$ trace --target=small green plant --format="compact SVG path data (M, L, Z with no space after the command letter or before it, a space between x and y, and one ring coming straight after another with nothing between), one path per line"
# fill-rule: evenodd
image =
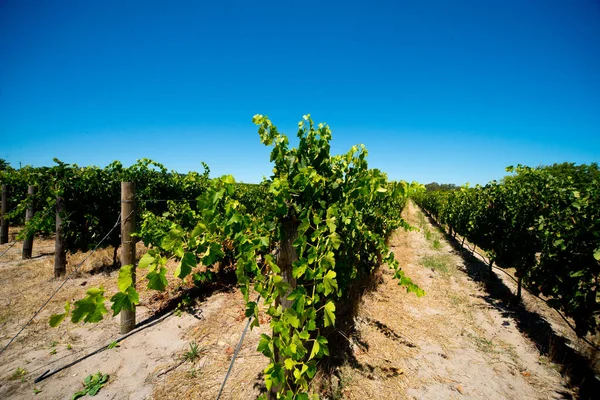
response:
M449 261L448 257L436 255L433 256L427 256L423 257L422 262L423 266L430 269L438 271L446 274L449 270Z
M57 349L55 348L54 348L50 351L50 355L55 355L57 353Z
M33 388L33 392L35 396L36 395L42 392L42 390L35 388Z
M72 346L69 342L69 345L68 343L66 347L67 349L68 350L72 350Z
M112 341L107 347L108 350L113 349L117 347L120 347L120 344L116 341Z
M192 299L189 294L185 294L181 300L176 307L174 314L179 317L181 317L182 313L186 310L190 308L192 304Z
M53 341L50 343L50 347L52 348L57 346L58 345L58 341Z
M84 389L77 392L73 395L72 400L75 400L86 395L95 396L109 379L109 374L102 374L101 372L97 372L97 373L93 375L89 375L84 379L83 383Z
M427 241L430 241L432 238L432 234L430 230L426 227L424 229L424 235Z
M15 372L11 375L10 380L14 380L21 379L22 382L24 380L24 376L28 374L28 372L25 368L19 367L18 367Z
M439 239L435 238L437 239L434 239L433 243L433 247L435 250L439 250L441 248L441 244L439 240Z
M199 358L200 354L200 349L198 344L195 340L188 345L190 345L190 349L188 352L184 353L184 359L193 363Z

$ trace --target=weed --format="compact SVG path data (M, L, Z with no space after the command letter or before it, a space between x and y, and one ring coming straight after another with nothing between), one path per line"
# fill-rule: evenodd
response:
M117 347L120 347L120 344L116 341L112 341L107 347L107 349L113 349Z
M15 372L11 375L10 380L14 380L21 379L22 382L24 380L24 376L28 374L28 372L25 368L19 367L18 367Z
M68 350L72 350L72 346L69 342L69 344L67 344L66 349Z
M106 374L102 374L101 372L97 372L97 373L93 375L89 375L83 380L84 389L77 392L73 395L72 400L75 400L86 395L95 396L108 380L110 375Z
M35 396L36 395L42 392L42 390L35 388L33 388L33 392Z
M50 347L52 348L57 346L58 345L58 341L53 341L50 343Z
M188 352L184 353L184 359L193 363L199 358L200 354L200 349L198 343L194 341L190 343L190 349Z
M433 247L435 250L439 250L441 248L441 244L439 240L439 239L435 238L437 239L434 239L433 243Z
M57 349L55 348L54 348L50 351L50 355L55 355L57 353Z
M191 368L189 371L189 377L191 378L195 378L197 376L197 372L198 372L195 368Z
M449 270L449 266L450 262L449 257L445 256L437 255L432 256L427 256L423 257L422 262L423 266L430 269L440 271L438 272L447 273Z
M430 230L426 228L424 230L424 234L427 241L431 240L432 236L432 234Z

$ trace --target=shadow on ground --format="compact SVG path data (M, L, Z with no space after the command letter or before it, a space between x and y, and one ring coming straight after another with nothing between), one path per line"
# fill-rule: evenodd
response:
M487 294L481 297L493 308L499 311L503 317L510 317L514 320L519 331L534 342L540 353L559 365L561 374L568 378L569 386L578 391L580 399L597 399L600 392L600 380L596 377L588 359L571 347L568 339L556 333L551 326L540 314L527 310L522 303L516 300L516 296L506 284L494 273L490 273L489 265L472 255L471 251L462 246L461 242L448 233L432 218L425 213L431 224L445 234L446 241L452 246L456 253L461 255L464 261L465 271L472 280L483 285ZM573 398L569 393L559 393L566 398Z

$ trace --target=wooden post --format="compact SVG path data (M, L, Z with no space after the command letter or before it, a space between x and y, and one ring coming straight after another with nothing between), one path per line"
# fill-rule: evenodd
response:
M22 252L22 258L23 260L27 259L31 259L32 255L33 241L34 234L32 231L31 235L26 238L23 243ZM33 196L35 193L35 186L29 184L28 189L28 197L30 204L26 211L25 222L26 223L32 219L34 214Z
M135 242L131 236L135 228L135 183L131 182L121 182L121 265L133 265L132 274L134 288L136 283L135 266ZM133 330L136 324L136 317L135 304L133 310L121 310L121 320L120 333L125 334Z
M294 300L287 300L287 296L296 288L296 280L293 276L292 272L293 270L292 266L293 262L297 261L298 257L293 244L298 235L297 222L290 220L283 220L281 226L281 236L280 251L276 261L281 271L282 281L288 283L290 287L289 291L284 296L280 297L278 302L282 307L282 312L291 307ZM279 389L279 385L273 385L268 393L268 400L273 400L277 398L277 393ZM283 366L283 359L276 345L274 349L275 360ZM292 372L286 370L286 374Z
M1 210L0 233L0 244L8 243L8 229L9 229L7 217L6 216L8 212L8 185L2 185L2 189L1 196L2 196L1 203Z
M65 201L63 197L57 195L56 204L56 223L55 227L56 231L55 246L54 275L57 278L66 274L66 247L64 242L63 233L62 219L65 213L66 209Z

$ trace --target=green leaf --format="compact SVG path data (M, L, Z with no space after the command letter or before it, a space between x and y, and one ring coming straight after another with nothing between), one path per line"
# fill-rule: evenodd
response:
M596 260L599 261L600 261L600 247L596 249L593 255Z
M284 315L287 322L295 328L298 328L300 323L299 319L295 310L291 308L289 308L285 310Z
M181 246L182 238L182 233L180 229L175 229L175 228L171 230L163 240L161 244L161 246L163 249L168 251L173 249L173 248Z
M120 313L122 309L131 311L135 310L135 305L139 304L139 295L133 286L129 286L125 293L121 292L117 292L111 299L113 303L111 308L113 311L113 317Z
M125 293L128 288L133 285L133 276L134 266L130 264L131 265L125 265L120 268L118 278L118 287L121 292Z
M293 263L292 275L295 279L299 278L305 273L308 266L307 262L305 259L301 259L299 260L298 260Z
M81 300L76 301L71 320L74 324L82 320L85 322L99 322L108 311L104 305L105 298L103 297L104 289L100 288L92 288L87 291L87 295Z
M140 260L138 266L141 268L148 268L150 265L155 263L156 259L149 253L145 253Z
M319 342L316 339L313 343L313 347L310 354L309 359L309 360L313 358L318 355L320 348Z
M197 261L194 254L188 252L184 254L183 258L181 259L180 263L175 272L174 275L182 279L191 273L193 267L197 266Z
M167 269L162 266L159 271L153 271L149 273L146 277L148 280L148 288L153 290L164 291L164 290L168 284L166 277Z
M324 255L320 261L320 265L321 267L327 269L336 267L335 266L335 257L333 252L329 251Z
M57 327L65 318L68 314L70 310L70 303L68 300L65 305L64 310L65 312L61 314L53 314L50 318L49 323L51 327Z
M292 370L296 364L296 362L292 359L290 358L286 358L284 362L285 368L288 370Z
M324 326L326 327L335 325L335 304L331 301L330 301L325 304L324 309Z
M336 291L337 291L338 287L337 282L335 279L336 275L336 272L332 270L329 270L323 279L323 281L325 289L324 293L327 297L331 292Z
M264 334L261 334L261 335L257 349L257 351L261 352L262 353L267 357L272 357L273 351L273 349L271 339L268 335Z

